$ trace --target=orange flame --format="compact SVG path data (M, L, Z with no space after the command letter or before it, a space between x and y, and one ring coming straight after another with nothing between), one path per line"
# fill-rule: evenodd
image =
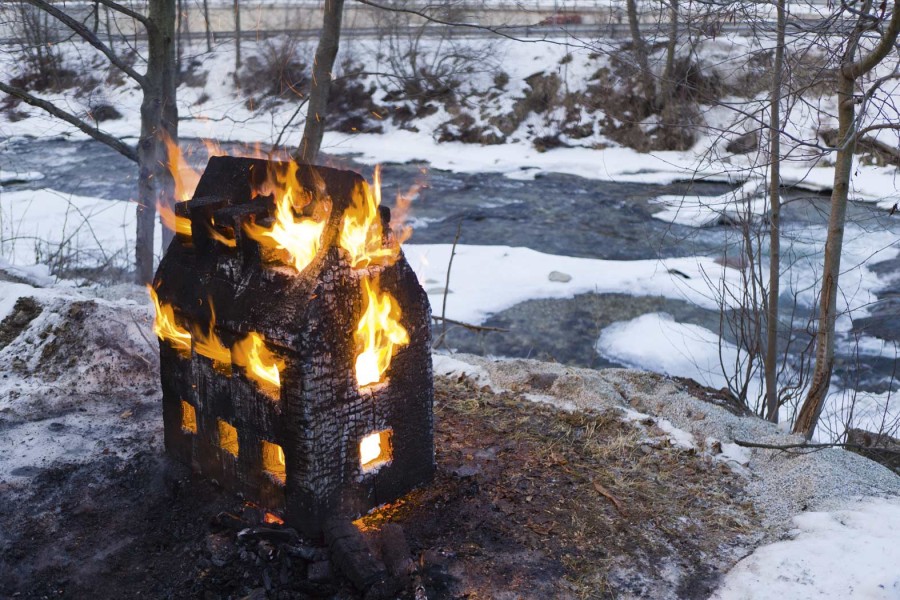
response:
M214 308L210 300L211 317L206 333L198 326L192 326L190 331L178 326L175 320L173 305L160 303L155 290L149 285L148 290L153 301L155 310L154 331L159 338L167 342L182 355L190 356L192 348L192 338L194 343L193 348L196 353L214 361L219 368L230 370L232 362L245 369L248 377L262 386L280 388L280 372L285 366L285 362L266 347L264 338L256 332L251 332L229 350L215 332L216 321Z
M163 202L158 201L156 207L162 223L164 227L180 235L188 237L192 237L192 225L190 219L176 215L172 208Z
M175 320L174 311L173 307L168 304L161 305L155 290L151 286L147 286L155 308L155 315L153 329L155 334L162 340L167 342L170 346L181 354L189 356L191 353L191 334L186 330L178 326Z
M262 247L271 249L282 255L285 261L293 267L298 273L303 271L317 255L321 245L321 238L330 210L330 202L322 201L315 207L318 213L315 218L297 217L294 210L301 210L313 200L311 194L300 186L296 176L298 166L296 162L291 161L287 163L274 163L263 193L271 190L275 196L275 208L274 223L269 227L264 227L254 223L245 223L244 228L249 237L257 241Z
M405 193L398 193L392 213L392 234L386 247L383 225L378 208L381 204L381 179L380 166L376 166L373 176L373 185L363 184L354 189L353 203L345 212L340 235L340 244L350 255L350 260L352 268L363 268L375 264L385 265L392 264L399 255L399 246L411 236L412 228L406 225L405 221L411 202L423 185L419 183L414 185Z
M194 340L194 349L197 354L204 356L210 359L219 366L230 369L232 360L230 351L224 344L215 331L216 320L215 311L211 301L212 300L208 300L211 314L209 324L206 332L202 331L198 326L194 326L190 329Z
M354 188L352 205L345 211L342 222L339 241L341 247L349 254L351 267L358 269L374 264L392 264L399 254L399 245L393 242L385 247L382 221L378 208L381 203L381 190L380 167L376 167L373 178L373 185L371 186L364 182Z
M190 200L192 197L200 178L200 174L187 163L181 149L165 131L162 131L160 135L166 147L167 153L167 158L166 165L173 179L175 188L174 194L175 200L180 202Z
M280 389L280 371L284 369L286 363L266 347L264 338L256 332L251 332L248 336L234 345L232 349L232 354L235 364L245 369L249 378L264 386L269 385Z
M358 352L355 367L357 380L360 387L380 381L389 366L396 346L409 344L409 337L405 328L400 324L401 310L396 300L388 293L381 293L377 279L373 283L367 275L361 278L365 308L356 330L354 338Z

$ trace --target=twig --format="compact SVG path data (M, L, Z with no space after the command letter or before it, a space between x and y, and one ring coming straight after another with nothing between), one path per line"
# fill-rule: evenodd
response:
M455 325L478 332L508 332L508 329L496 327L476 325L455 320L443 317L444 316L436 316L432 315L432 320L439 321L446 324Z
M858 444L844 443L840 442L830 443L806 443L784 444L783 445L758 443L739 440L734 440L735 444L742 447L766 449L778 450L787 452L791 450L804 450L817 451L830 448L841 448L851 450L871 450L896 454L900 454L900 451L890 449L877 446L865 446Z
M453 243L446 273L444 295L443 293L442 310L440 319L442 322L442 332L440 337L435 345L437 347L444 343L446 335L447 329L446 311L447 299L449 291L449 284L452 266L458 241L461 235L462 219L460 219Z
M607 489L597 481L593 481L592 483L595 490L601 495L611 502L615 508L623 517L627 517L627 515L620 500Z
M309 98L307 97L299 104L294 112L282 128L273 146L273 151L277 149L280 145L282 138L288 128L293 122L301 110L307 103Z

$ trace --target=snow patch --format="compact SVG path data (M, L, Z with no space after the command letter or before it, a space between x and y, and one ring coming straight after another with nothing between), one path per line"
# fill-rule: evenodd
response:
M774 598L788 598L792 600L818 600L824 598L840 598L846 600L895 600L900 597L900 546L897 542L897 533L900 529L900 500L866 499L847 509L830 512L810 512L793 517L793 539L762 546L738 563L726 576L722 585L711 597L715 600L768 600Z
M727 385L720 363L720 350L725 365L733 364L738 348L725 341L721 342L718 334L700 326L676 322L671 315L664 313L649 313L628 321L615 323L603 329L596 345L597 352L603 357L627 366L649 370L673 376L687 377L718 390Z

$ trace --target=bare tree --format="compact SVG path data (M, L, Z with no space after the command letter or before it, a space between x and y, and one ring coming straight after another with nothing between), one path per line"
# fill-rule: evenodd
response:
M344 0L326 0L324 7L323 25L314 59L305 126L299 149L299 160L312 165L317 160L326 125L326 111L335 61L339 48Z
M878 66L895 48L900 28L900 0L896 0L891 7L890 18L885 27L884 21L887 17L887 1L876 7L871 0L865 0L858 9L848 3L843 3L842 8L856 17L855 25L844 43L837 71L838 125L838 144L836 150L834 180L825 251L819 310L819 320L816 338L816 363L807 397L793 427L794 432L811 438L823 408L830 384L834 366L835 327L838 288L848 197L853 168L853 155L860 137L873 129L886 128L899 128L900 124L876 125L860 129L857 117L857 105L864 105L888 78L878 78L865 90L860 89L860 82ZM876 33L875 46L859 58L861 46L871 33Z
M777 423L779 418L778 383L777 379L780 281L781 267L780 237L781 205L780 197L781 129L780 107L782 99L786 20L785 9L785 0L776 0L777 21L776 26L776 42L770 103L769 128L769 222L770 232L768 296L766 300L766 340L765 365L766 401L766 419Z
M140 73L123 57L118 54L86 25L48 0L23 0L38 10L54 18L75 35L95 48L113 65L137 83L142 92L140 137L136 148L102 130L89 122L87 117L66 110L45 100L25 89L0 80L0 90L73 125L94 139L107 145L137 164L139 169L136 243L135 248L135 278L138 283L147 283L153 279L153 247L156 207L158 203L169 205L173 202L173 183L167 168L167 152L163 138L164 134L177 141L177 108L175 102L176 75L175 56L175 0L149 0L147 15L137 12L112 0L98 0L101 4L141 24L147 33L147 59L145 72Z
M241 55L241 43L242 39L240 7L239 0L233 0L233 9L235 32L235 79L237 81L238 71L241 67L242 62Z

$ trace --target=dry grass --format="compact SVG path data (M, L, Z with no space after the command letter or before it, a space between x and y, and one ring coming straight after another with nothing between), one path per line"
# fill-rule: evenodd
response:
M751 504L742 497L740 478L706 456L670 447L648 429L625 423L613 412L567 412L525 400L521 395L477 390L469 381L436 381L436 441L439 470L436 485L417 492L405 502L364 518L367 527L376 528L387 519L404 524L414 548L453 557L445 567L457 576L456 592L474 597L491 597L504 590L530 597L614 597L628 592L656 597L705 598L721 572L735 560L726 549L737 547L756 519Z

